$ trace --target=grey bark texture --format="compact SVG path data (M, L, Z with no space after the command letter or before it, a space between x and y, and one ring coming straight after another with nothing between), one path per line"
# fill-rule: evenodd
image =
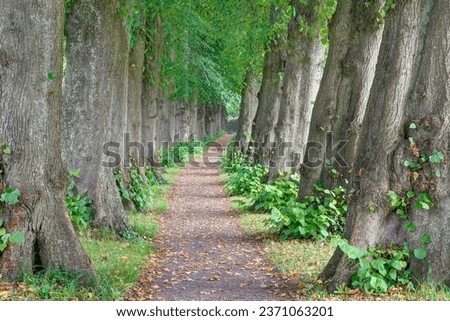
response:
M128 76L128 47L129 43L128 32L123 22L123 18L117 11L122 1L80 0L73 3L67 25L67 68L63 83L64 97L63 158L69 169L81 169L81 177L77 183L79 190L86 190L88 196L93 199L94 225L111 229L119 233L125 232L129 225L113 175L113 168L104 166L103 161L110 162L110 158L105 156L104 143L117 142L119 147L111 150L119 154L123 163L124 159L124 146L123 139L126 128L126 119ZM122 164L111 164L117 168Z
M48 268L65 269L72 272L84 272L91 276L95 274L89 259L83 249L72 226L65 204L65 194L68 180L66 170L61 159L62 78L64 7L64 0L48 1L13 1L1 0L0 6L0 140L13 150L11 155L0 155L0 165L3 171L0 184L0 194L5 186L19 189L21 193L19 204L12 206L0 205L0 215L8 232L21 231L25 234L24 243L17 245L9 245L0 256L0 275L7 279L17 280L23 272L31 273L34 268Z
M307 146L301 169L301 180L299 192L299 199L312 193L316 183L321 182L327 187L343 184L344 179L349 179L354 160L364 114L373 80L382 34L382 26L378 25L379 12L386 0L371 1L369 7L364 2L356 0L338 2L337 8L332 20L329 32L330 47L326 65L318 94L313 110ZM329 173L332 168L336 169L341 175L333 175ZM339 151L337 155L332 152L334 148Z
M252 132L253 121L255 117L258 106L258 94L260 87L260 80L258 76L252 71L248 71L246 74L244 87L242 91L241 98L240 112L238 124L238 130L236 136L236 142L239 142L241 151L245 154L247 151L249 145Z
M127 132L129 135L130 142L144 143L142 136L142 128L143 124L142 115L142 105L143 75L145 48L145 33L142 31L137 34L134 46L131 50L129 58L129 70L128 89ZM145 158L145 150L143 153L136 148L133 148L127 151L129 155L124 156L131 156L136 165L144 166Z
M395 1L397 8L388 13L375 77L368 104L353 174L355 185L360 191L349 206L348 219L344 235L354 246L365 247L379 243L386 244L393 242L401 245L407 240L411 249L427 247L427 256L423 261L412 257L410 268L417 280L429 280L450 285L450 214L449 137L450 124L449 79L450 61L449 57L450 31L448 20L450 8L444 1L422 1ZM415 208L416 197L408 201L409 220L402 219L396 214L386 193L391 190L402 196L411 189L415 194L428 193L434 204L429 211ZM330 280L330 290L336 288L339 284L348 282L355 269L344 256L337 251L321 276ZM404 166L405 161L418 161L420 154L431 155L437 152L443 153L445 158L441 164L425 163L420 170L412 171ZM416 232L407 232L404 225L410 220L418 227ZM421 244L420 239L425 232L431 236L431 243L427 245ZM416 124L416 129L409 129L411 122ZM441 177L436 177L436 171L442 173ZM408 138L413 138L415 143L411 144ZM369 207L377 209L370 213Z
M305 4L299 1L293 1L296 9L296 16L290 21L288 35L287 61L279 113L275 133L277 140L277 148L271 158L270 179L276 179L279 172L295 171L300 164L303 152L303 148L307 140L312 109L318 90L323 71L322 64L325 58L325 51L321 41L319 21L319 15L315 7L315 2L309 1ZM312 36L298 26L303 19L314 32Z
M255 150L255 154L253 157L257 162L268 166L271 156L270 152L276 140L274 130L278 119L278 115L281 99L285 60L285 55L282 50L282 40L279 40L277 45L273 49L265 54L265 59L262 80L262 84L259 93L258 105L255 117L253 123L252 134L252 138L254 142Z
M150 23L155 30L155 33L146 35L146 53L144 59L144 77L142 87L142 140L146 143L147 151L145 157L145 162L153 165L158 162L158 157L157 152L161 146L161 138L158 121L160 120L158 97L160 81L164 40L164 35L162 21L158 13Z

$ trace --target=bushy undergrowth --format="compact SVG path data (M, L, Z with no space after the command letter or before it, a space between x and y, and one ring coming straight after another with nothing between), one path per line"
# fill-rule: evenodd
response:
M246 196L249 205L253 210L266 213L271 213L271 217L266 222L272 232L279 234L282 239L292 238L317 239L322 239L341 234L345 221L345 216L347 209L347 199L346 190L342 187L337 187L333 189L325 189L320 185L316 185L314 194L306 196L301 202L297 200L298 195L299 175L290 173L281 173L276 181L265 183L263 181L265 176L268 172L268 168L260 165L252 165L240 151L233 152L230 148L222 160L222 170L228 174L227 188L229 195Z

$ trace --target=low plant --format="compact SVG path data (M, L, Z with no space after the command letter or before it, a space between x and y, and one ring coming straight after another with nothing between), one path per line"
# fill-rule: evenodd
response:
M298 195L298 187L300 179L298 174L281 173L279 179L269 184L263 184L260 192L253 195L251 200L252 206L256 211L270 212L275 208L279 209L291 202L296 200Z
M293 238L306 239L312 238L317 240L321 240L332 236L341 234L345 223L345 215L347 211L347 203L346 190L342 187L337 187L333 189L325 189L320 185L316 185L314 194L306 196L302 202L294 201L289 202L279 209L273 207L271 218L266 222L272 231L281 235L281 239Z
M129 195L135 206L139 210L146 210L152 208L152 204L151 197L153 196L153 192L148 180L147 175L143 176L139 173L138 168L130 168L130 176L131 178Z
M357 270L352 279L352 287L362 289L366 292L371 293L385 293L390 289L397 286L408 286L411 290L413 287L411 273L409 269L410 253L407 242L402 247L392 244L385 246L372 246L366 249L363 249L350 245L346 239L340 239L335 242L349 259L357 265Z
M92 221L92 208L93 200L86 196L86 191L84 191L77 193L75 184L70 183L67 190L66 199L66 205L69 212L69 215L72 223L77 230L80 231L87 229Z

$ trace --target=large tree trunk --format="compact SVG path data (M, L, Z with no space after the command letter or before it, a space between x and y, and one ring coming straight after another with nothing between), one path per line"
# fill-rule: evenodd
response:
M159 107L158 98L161 72L164 38L164 32L162 22L159 14L157 14L150 23L150 27L154 29L154 33L146 33L146 50L144 62L144 77L142 87L142 140L146 143L147 151L145 158L145 162L154 165L158 163L157 152L161 146L161 137L158 124L159 116Z
M283 84L283 88L277 124L275 130L275 135L277 139L277 149L272 156L270 170L270 178L275 179L278 173L295 170L300 164L303 148L307 141L312 108L318 91L323 69L321 65L325 58L325 51L321 41L318 10L314 1L309 1L305 4L299 1L295 1L296 15L289 23L287 57L287 64ZM299 28L302 20L313 30L312 34L307 33L306 28Z
M114 149L110 145L109 150L117 153L124 160L123 136L126 126L127 89L128 85L128 32L123 22L123 18L117 11L122 1L80 0L73 3L67 25L67 68L64 80L64 114L63 157L70 169L81 169L81 177L77 184L80 190L86 190L94 202L94 225L111 229L119 233L125 232L129 226L127 216L125 212L114 180L113 169L121 165L117 156L115 163L104 155L104 143L115 142L119 144ZM108 165L101 163L105 158Z
M369 6L364 2L357 0L339 2L329 31L330 47L327 62L313 111L307 146L301 170L301 181L299 191L299 199L313 192L315 184L320 181L327 187L338 184L344 179L349 179L350 174L354 161L357 144L375 70L382 33L382 28L379 24L379 12L386 0L371 1ZM329 172L333 167L342 175L330 175Z
M13 1L1 0L0 5L0 139L13 151L11 155L0 154L0 165L3 171L0 180L0 194L5 186L19 189L21 194L19 204L12 206L0 206L0 215L8 232L21 231L25 234L24 243L17 245L9 245L0 256L0 275L7 279L16 280L24 272L32 272L34 268L50 267L75 272L85 271L89 275L94 275L93 268L78 239L70 221L65 204L65 197L67 182L67 174L61 159L61 124L62 102L61 89L63 46L64 0L48 1Z
M143 74L143 70L145 47L145 33L142 31L137 34L137 38L134 46L131 51L129 59L129 69L128 92L128 106L127 115L128 119L127 126L127 132L129 135L130 142L142 144L140 145L144 147L142 137L142 106ZM146 145L144 149L132 146L133 147L126 151L124 156L131 156L132 160L139 166L144 166L145 158L145 151L148 149Z
M395 1L397 8L388 13L375 77L368 104L353 174L359 192L350 205L345 235L353 245L364 248L371 245L409 242L410 250L424 246L419 240L424 233L431 235L431 243L426 245L428 252L424 261L412 257L410 269L418 280L429 280L450 285L450 176L449 147L450 113L449 93L450 85L448 74L450 67L449 51L450 30L448 22L450 8L445 1L404 1ZM417 231L412 233L405 230L405 220L397 216L386 195L386 191L394 191L402 196L410 189L418 195L424 192L430 195L434 203L429 212L414 207L417 197L409 201L407 208L409 218L417 227ZM354 272L347 259L337 252L321 276L331 279L330 289L348 281ZM429 161L414 173L403 165L406 160L418 162L419 154L430 155L437 152L443 153L445 158L442 164L435 164ZM408 129L413 121L417 129ZM414 138L415 144L411 145L408 138ZM437 175L438 170L443 176Z
M258 105L255 117L253 122L252 135L254 146L254 155L251 155L255 162L268 166L271 157L270 151L276 141L274 130L278 120L278 115L281 99L284 74L286 63L285 41L283 40L281 34L271 42L267 46L265 55L261 87L258 96ZM277 7L272 3L270 14L270 20L273 24L278 23L280 10L284 10L283 7Z
M278 119L278 115L281 98L285 59L283 60L284 55L282 51L282 40L279 40L276 47L266 53L263 72L262 84L259 93L258 105L253 127L252 132L252 136L255 146L255 153L253 157L256 162L269 166L270 154L270 148L275 144L275 134L274 130Z
M243 153L246 153L249 145L252 129L252 125L256 112L258 105L258 94L260 87L258 76L252 71L248 71L246 74L244 86L241 97L240 114L239 116L238 129L236 136L236 142L240 143L240 148Z

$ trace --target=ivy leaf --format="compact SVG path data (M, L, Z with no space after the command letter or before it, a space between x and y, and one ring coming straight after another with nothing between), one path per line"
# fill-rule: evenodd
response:
M10 155L12 152L10 148L8 147L7 147L3 149L3 154Z
M56 77L56 73L52 72L49 72L48 75L48 80L54 80Z
M427 244L431 242L431 236L429 234L425 234L421 237L421 241L423 244Z
M415 195L414 191L410 190L406 193L406 196L411 199L411 197L412 199Z
M23 232L15 232L10 236L9 241L14 244L20 244L24 242L25 237Z
M413 122L412 122L409 127L411 129L416 129L417 127L417 125Z
M416 225L412 222L407 222L406 225L406 229L410 232L415 232L417 229Z
M435 164L441 164L445 157L443 153L442 152L438 152L433 154L429 157L430 162L431 162Z
M75 170L70 170L69 172L69 176L72 177L76 178L80 178L80 169L73 169Z
M417 259L421 260L425 259L425 258L427 255L427 250L424 248L418 248L414 250L414 255Z
M18 203L19 202L20 192L18 189L7 188L4 193L0 196L0 201L2 201L9 205L14 205Z

